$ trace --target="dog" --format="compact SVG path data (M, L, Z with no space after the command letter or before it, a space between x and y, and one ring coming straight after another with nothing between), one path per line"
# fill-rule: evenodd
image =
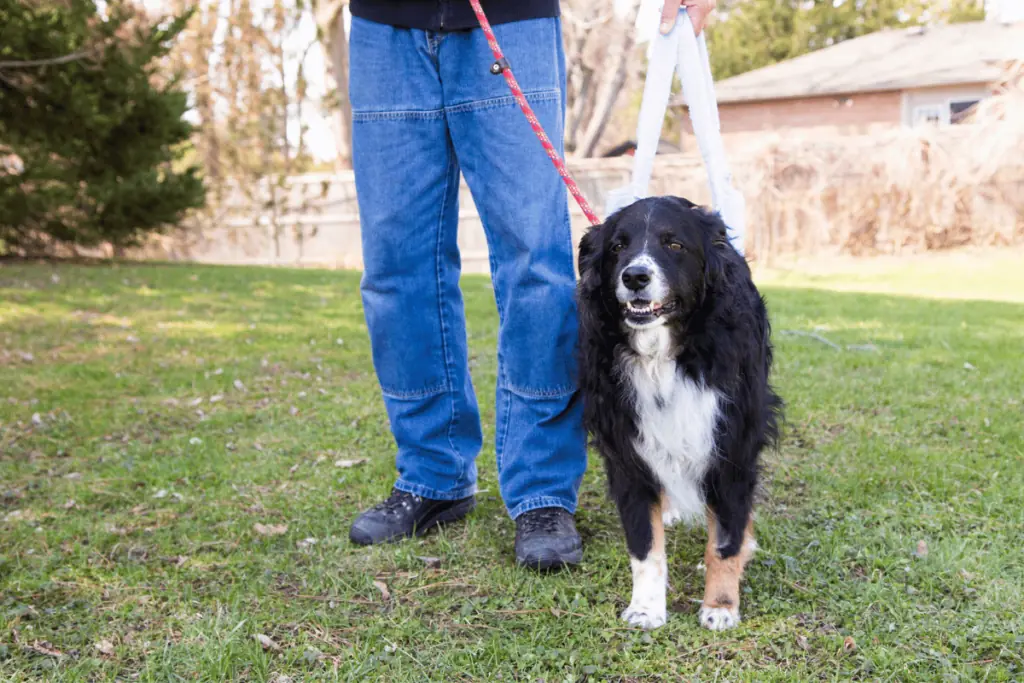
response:
M667 566L663 525L706 518L709 536L704 557L705 590L698 623L711 630L725 630L740 623L740 579L755 548L751 513L758 484L760 452L776 442L782 403L769 381L773 353L766 304L752 281L746 259L730 244L721 218L681 197L658 197L639 200L588 231L581 240L578 257L579 279L577 292L580 323L580 377L585 426L605 464L610 496L619 508L632 570L632 598L621 619L648 630L666 623Z

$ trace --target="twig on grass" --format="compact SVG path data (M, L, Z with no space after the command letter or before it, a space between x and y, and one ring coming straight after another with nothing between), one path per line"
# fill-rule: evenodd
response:
M781 330L780 334L788 336L798 336L810 338L839 351L843 351L842 347L829 340L817 333L795 330Z

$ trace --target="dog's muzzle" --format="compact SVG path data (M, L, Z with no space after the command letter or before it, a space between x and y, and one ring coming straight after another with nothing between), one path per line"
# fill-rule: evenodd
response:
M617 295L622 307L625 321L630 327L641 328L657 322L661 317L675 309L677 302L665 300L669 293L663 277L649 257L641 257L622 270L617 288Z

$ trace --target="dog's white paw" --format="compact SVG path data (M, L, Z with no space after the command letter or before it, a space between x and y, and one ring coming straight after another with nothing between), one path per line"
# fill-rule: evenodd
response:
M666 608L663 606L659 608L648 606L639 605L635 606L631 604L621 615L622 620L634 626L647 630L655 629L662 626L666 623L667 617Z
M738 610L734 608L716 607L707 607L701 606L699 613L699 622L702 627L715 631L722 631L736 627L740 622L740 616Z

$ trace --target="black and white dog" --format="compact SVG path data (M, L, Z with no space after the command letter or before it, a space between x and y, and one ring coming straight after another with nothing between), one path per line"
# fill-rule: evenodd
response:
M641 200L615 214L583 236L579 251L580 358L585 424L605 462L611 495L618 507L630 556L633 582L632 600L621 618L642 628L657 628L666 622L667 567L663 524L706 517L709 537L705 553L706 583L699 621L703 627L719 631L739 624L739 585L744 567L756 546L751 527L760 451L775 441L781 402L769 384L772 351L766 307L751 278L746 261L727 240L725 226L718 217L681 198L660 197Z

